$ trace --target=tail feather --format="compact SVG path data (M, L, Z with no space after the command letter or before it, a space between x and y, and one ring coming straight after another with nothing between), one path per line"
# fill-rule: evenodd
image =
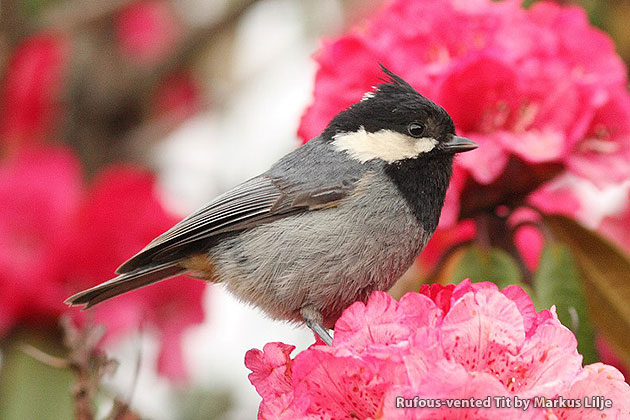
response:
M122 274L108 281L74 295L65 300L65 303L72 306L78 306L83 305L85 310L105 300L150 284L158 282L175 276L188 270L174 263L169 263L136 270Z

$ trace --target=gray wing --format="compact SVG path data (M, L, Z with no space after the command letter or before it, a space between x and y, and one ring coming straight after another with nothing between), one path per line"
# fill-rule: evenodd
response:
M117 273L125 273L151 264L168 262L183 258L196 250L195 244L204 243L209 239L225 233L243 230L298 212L327 208L334 206L354 189L357 179L339 181L317 182L310 181L294 182L267 173L251 179L218 197L207 205L184 219L172 228L155 239L141 251L118 268Z

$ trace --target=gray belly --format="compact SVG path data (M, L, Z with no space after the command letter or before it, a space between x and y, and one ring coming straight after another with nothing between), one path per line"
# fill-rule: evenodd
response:
M374 290L387 290L405 272L426 244L431 233L423 230L393 185L386 183L376 183L359 195L345 200L337 208L311 211L277 220L241 233L219 243L209 252L219 279L239 298L260 307L273 318L300 321L300 308L310 305L321 312L326 326L331 327L344 309L356 300L365 301Z

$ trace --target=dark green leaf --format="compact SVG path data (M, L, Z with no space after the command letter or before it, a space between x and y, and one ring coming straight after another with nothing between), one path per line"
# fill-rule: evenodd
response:
M544 220L545 224L552 232L556 240L566 243L571 249L581 270L587 306L593 324L604 336L622 360L630 360L630 262L627 257L612 244L597 234L572 220L561 216L546 216Z
M575 333L578 343L578 350L584 357L584 362L588 364L598 361L598 356L595 348L594 337L594 332L587 312L584 295L576 262L570 250L566 245L558 243L548 243L542 253L538 270L533 280L534 289L537 296L538 309L547 309L556 304L558 319Z
M451 276L450 281L457 283L469 277L473 282L488 281L495 283L500 289L511 284L518 284L523 286L521 282L522 274L514 258L506 252L498 248L484 249L477 245L472 245L465 250Z

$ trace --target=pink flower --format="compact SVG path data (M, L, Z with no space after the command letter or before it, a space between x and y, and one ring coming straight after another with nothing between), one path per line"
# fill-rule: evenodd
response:
M623 375L614 367L600 363L595 363L584 367L583 371L575 378L565 394L567 399L577 399L583 402L583 406L578 409L559 409L554 411L558 419L566 419L599 420L603 418L609 418L611 413L613 419L622 419L627 418L630 413L630 400L628 397L628 385L624 380ZM593 399L598 396L611 400L612 407L609 413L586 407L585 399L589 398L589 406L594 406ZM605 413L607 417L603 417Z
M81 193L81 178L79 162L72 153L64 149L47 148L23 151L0 164L0 309L0 337L20 323L40 326L53 325L64 308L65 291L60 282L62 275L59 251L61 240L71 229L72 218L79 204Z
M629 381L630 379L630 365L628 361L625 361L617 355L612 347L606 339L600 335L595 336L595 344L597 351L600 356L602 362L613 366L619 370Z
M4 79L0 88L0 143L12 151L25 145L37 144L50 135L50 130L59 111L60 103L59 95L65 73L68 56L66 41L59 35L51 33L41 33L28 38L17 46L8 63Z
M599 227L599 231L606 237L613 242L629 255L630 253L630 203L628 207L618 214L604 219Z
M179 37L180 25L171 6L167 2L159 0L148 0L134 3L124 8L116 18L115 24L117 37L122 53L129 59L142 64L149 64L163 58L175 45Z
M244 361L252 371L249 378L263 399L259 411L259 419L276 418L368 418L417 419L451 418L488 419L519 418L546 419L557 418L578 419L603 415L609 418L624 418L630 414L630 388L616 369L600 363L581 367L582 357L577 353L575 336L558 321L553 309L536 312L531 300L519 286L508 286L500 292L494 284L463 282L457 286L427 285L418 293L408 293L397 302L384 292L374 292L366 304L358 302L349 307L337 322L332 346L315 344L292 359L290 355L294 347L279 343L268 343L263 350L249 350ZM495 397L532 402L537 398L582 398L601 394L612 400L612 407L601 411L595 409L567 410L530 406L527 410L499 406ZM452 408L446 405L448 399L488 401L489 407ZM415 397L431 405L416 409L404 404L403 397L412 405Z
M566 163L569 169L573 172L594 181L598 185L602 185L604 180L601 174L608 174L605 180L611 182L620 182L630 179L630 133L630 96L623 90L613 91L605 103L595 110L584 136L573 147L573 152L567 156Z
M525 10L518 0L435 1L423 0L413 1L393 0L364 23L340 38L327 42L315 56L319 66L315 81L314 100L302 117L299 134L305 141L319 134L334 115L357 100L379 80L378 61L398 73L421 93L445 107L453 119L459 133L476 141L481 147L458 157L453 181L448 193L440 227L453 226L457 220L506 204L522 201L540 185L567 171L601 184L630 178L630 96L627 90L626 70L609 37L590 25L583 9L539 1Z
M88 193L84 195L79 162L67 149L31 148L20 152L0 164L0 308L0 338L18 326L54 327L62 314L70 309L62 302L71 294L112 277L117 266L156 236L173 225L177 220L165 211L156 196L154 179L148 172L129 167L112 167L96 178ZM104 303L93 309L93 320L108 327L106 340L113 340L142 326L155 329L160 335L162 344L158 360L158 371L175 380L184 379L186 373L181 350L181 338L186 329L204 320L202 300L205 283L179 277ZM86 313L75 309L73 313L78 321L83 321Z
M66 246L67 267L64 271L68 295L112 278L117 267L155 237L173 225L177 219L165 212L156 195L154 179L149 173L135 168L118 166L109 168L95 179L78 213ZM161 335L161 348L158 361L158 370L173 380L185 379L186 371L181 354L181 338L186 328L200 323L204 318L202 300L205 283L184 277L178 277L147 288L134 291L98 305L93 309L94 321L107 327L107 341L144 326L156 329ZM86 313L74 310L76 317L81 317Z

